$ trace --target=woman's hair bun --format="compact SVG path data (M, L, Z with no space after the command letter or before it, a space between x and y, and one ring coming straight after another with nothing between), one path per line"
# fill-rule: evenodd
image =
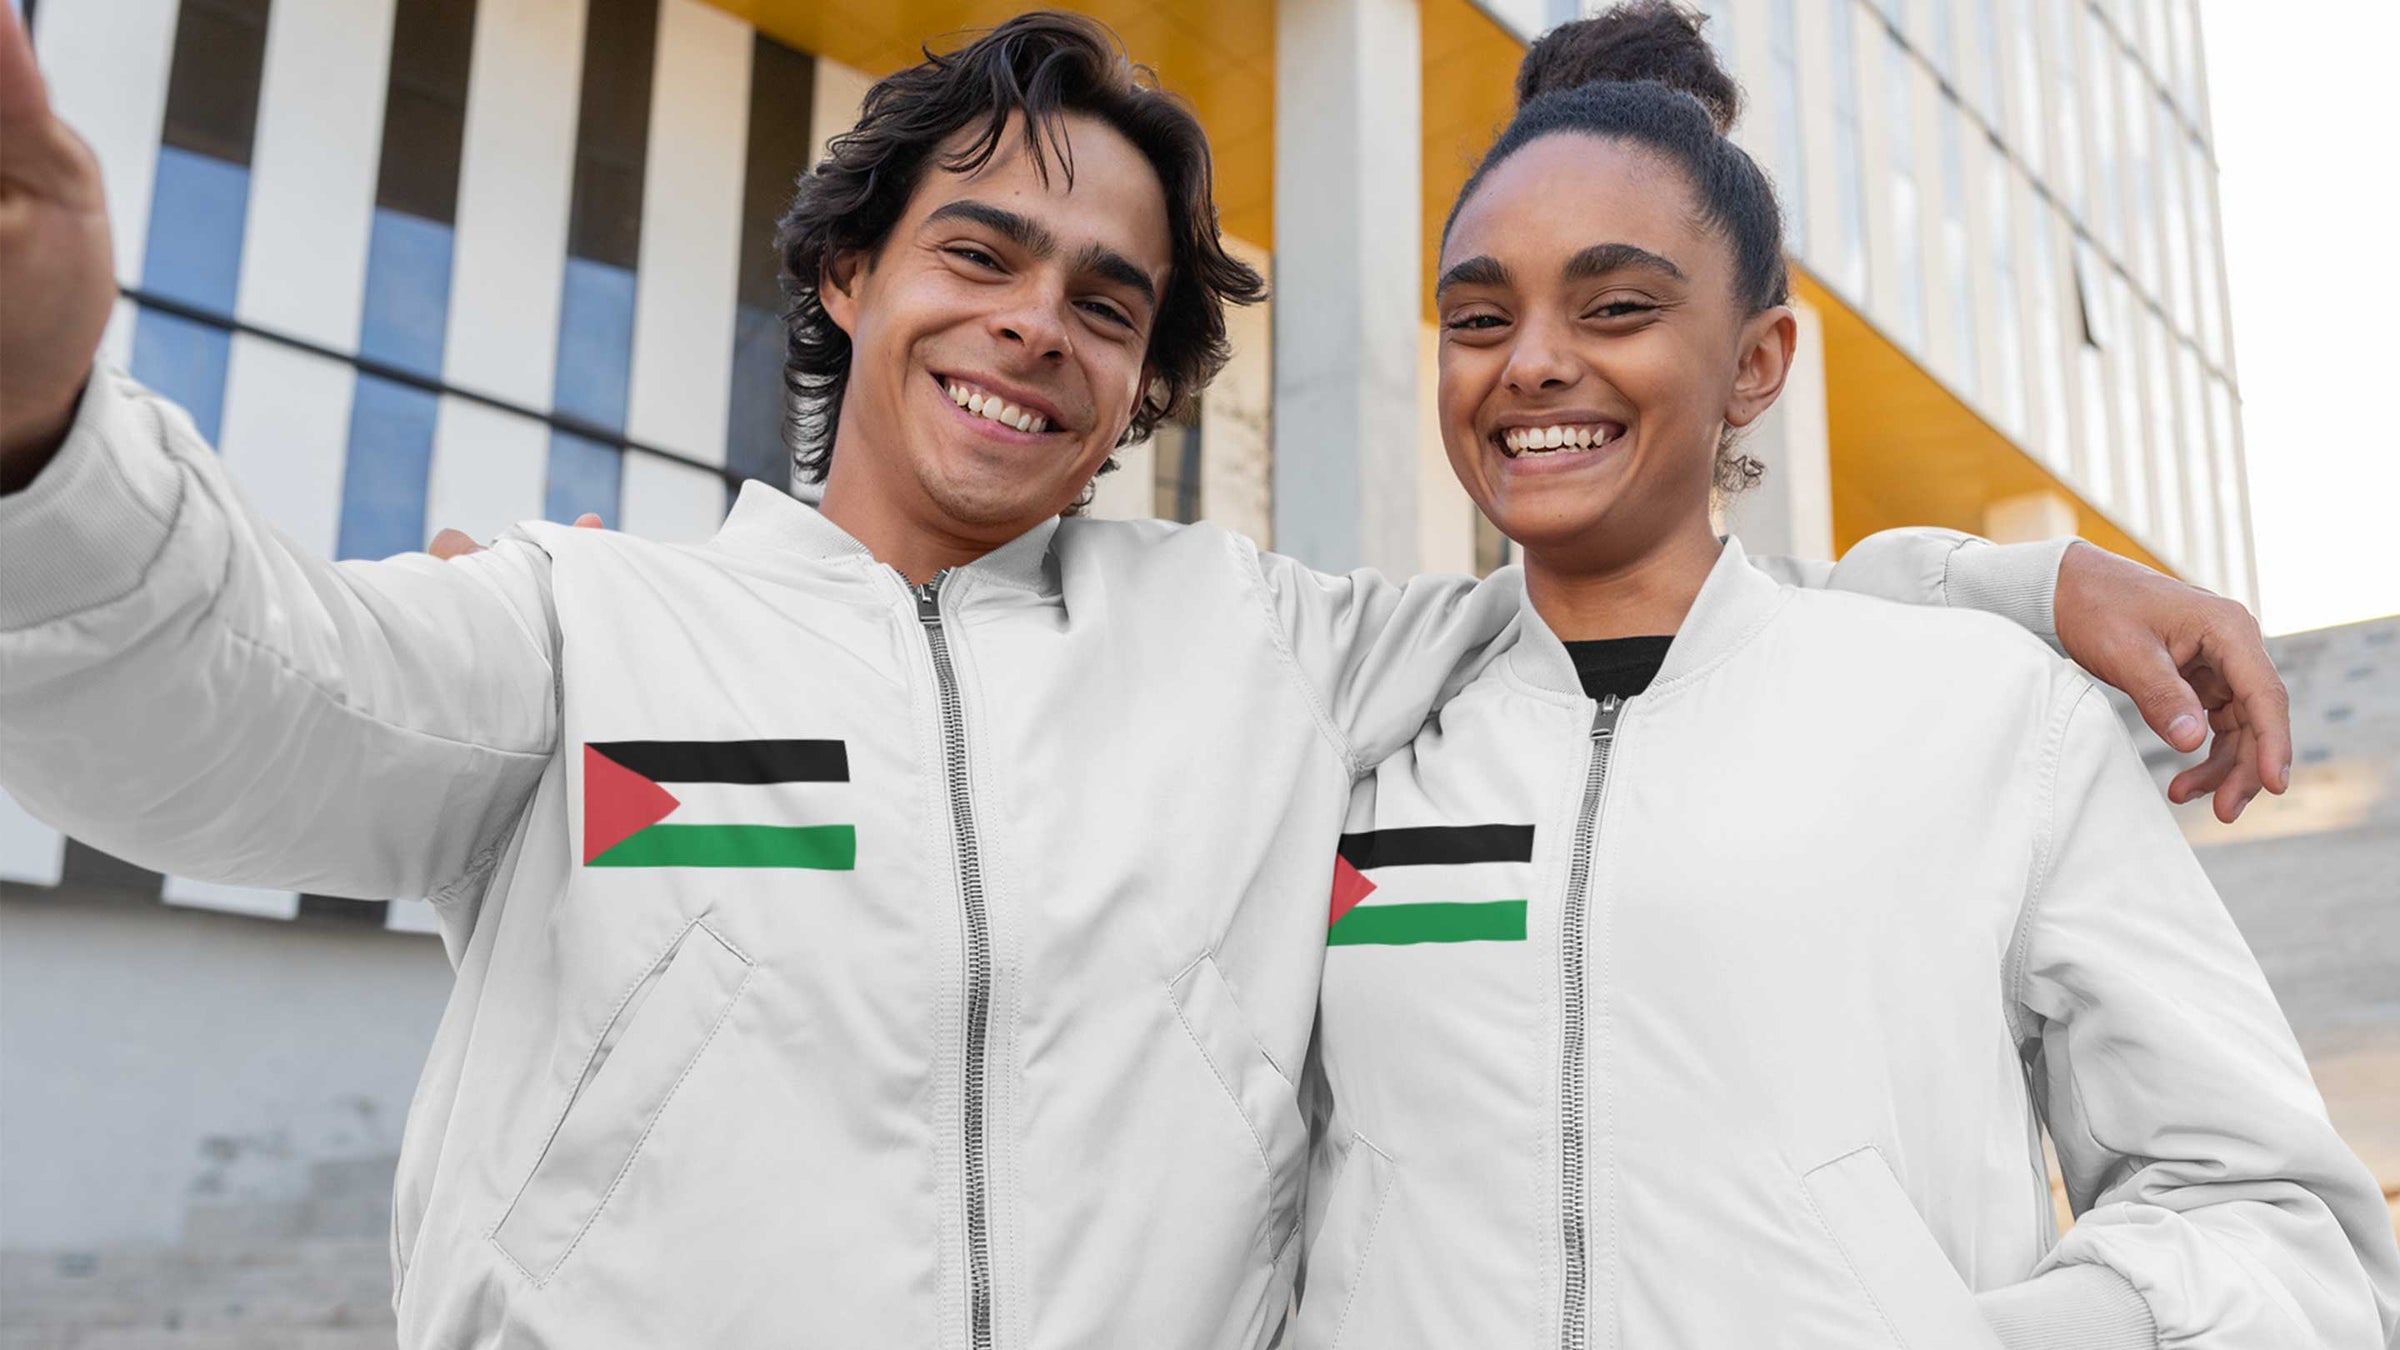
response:
M1739 117L1742 99L1740 88L1725 71L1701 31L1706 18L1668 0L1630 0L1594 17L1564 23L1540 37L1523 56L1515 84L1519 108L1540 97L1601 81L1653 81L1693 96L1706 110L1720 135L1729 134Z

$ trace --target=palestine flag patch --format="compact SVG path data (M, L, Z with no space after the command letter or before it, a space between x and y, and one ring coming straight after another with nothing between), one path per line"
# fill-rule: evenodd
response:
M794 821L793 794L772 791L777 785L848 783L846 744L839 740L735 740L586 742L583 761L583 862L588 867L691 867L853 870L856 858L855 825ZM669 791L663 784L684 785L683 797Z
M1525 940L1527 900L1457 895L1453 887L1496 880L1487 868L1459 873L1447 869L1478 864L1530 864L1535 827L1528 825L1485 825L1399 828L1342 835L1334 871L1327 945L1392 945Z

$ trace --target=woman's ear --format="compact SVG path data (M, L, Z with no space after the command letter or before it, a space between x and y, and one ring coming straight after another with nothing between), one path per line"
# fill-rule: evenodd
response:
M861 256L857 252L828 257L819 271L818 290L820 301L832 322L848 336L855 337L854 323L858 301L852 289L859 277Z
M1789 305L1776 305L1752 317L1743 326L1738 366L1724 419L1736 428L1749 426L1775 402L1789 374L1796 346L1797 322Z

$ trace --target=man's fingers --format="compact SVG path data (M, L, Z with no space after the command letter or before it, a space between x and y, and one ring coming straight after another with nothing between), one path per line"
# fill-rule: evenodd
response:
M2168 790L2169 800L2179 804L2195 800L2213 791L2225 781L2238 762L2241 738L2238 724L2218 728L2210 746L2209 754L2202 762L2182 770L2170 784Z
M2178 670L2164 647L2152 647L2135 660L2131 678L2113 681L2132 696L2146 723L2159 737L2180 752L2188 753L2200 747L2206 735L2205 711L2198 695Z
M596 513L586 513L579 515L573 522L573 527L580 528L600 529L604 528L601 517Z
M482 551L483 547L468 535L455 529L442 529L433 539L426 550L434 557L446 560L469 555Z
M2240 736L2240 745L2232 770L2216 789L2213 806L2216 819L2227 824L2233 823L2262 788L2257 768L2257 739L2246 726Z
M2259 783L2279 794L2288 787L2292 751L2289 694L2266 650L2257 622L2240 605L2227 601L2223 612L2204 629L2199 659L2221 674L2242 709L2244 722L2250 733Z

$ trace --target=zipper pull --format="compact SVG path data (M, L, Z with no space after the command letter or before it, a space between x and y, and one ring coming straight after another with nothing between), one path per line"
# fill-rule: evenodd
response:
M913 588L918 607L918 612L921 622L930 625L939 625L941 617L938 606L938 597L942 583L948 574L948 568L934 574L926 583Z
M1612 738L1622 707L1622 701L1617 695L1611 694L1600 699L1592 724L1591 735L1594 741L1604 741Z

